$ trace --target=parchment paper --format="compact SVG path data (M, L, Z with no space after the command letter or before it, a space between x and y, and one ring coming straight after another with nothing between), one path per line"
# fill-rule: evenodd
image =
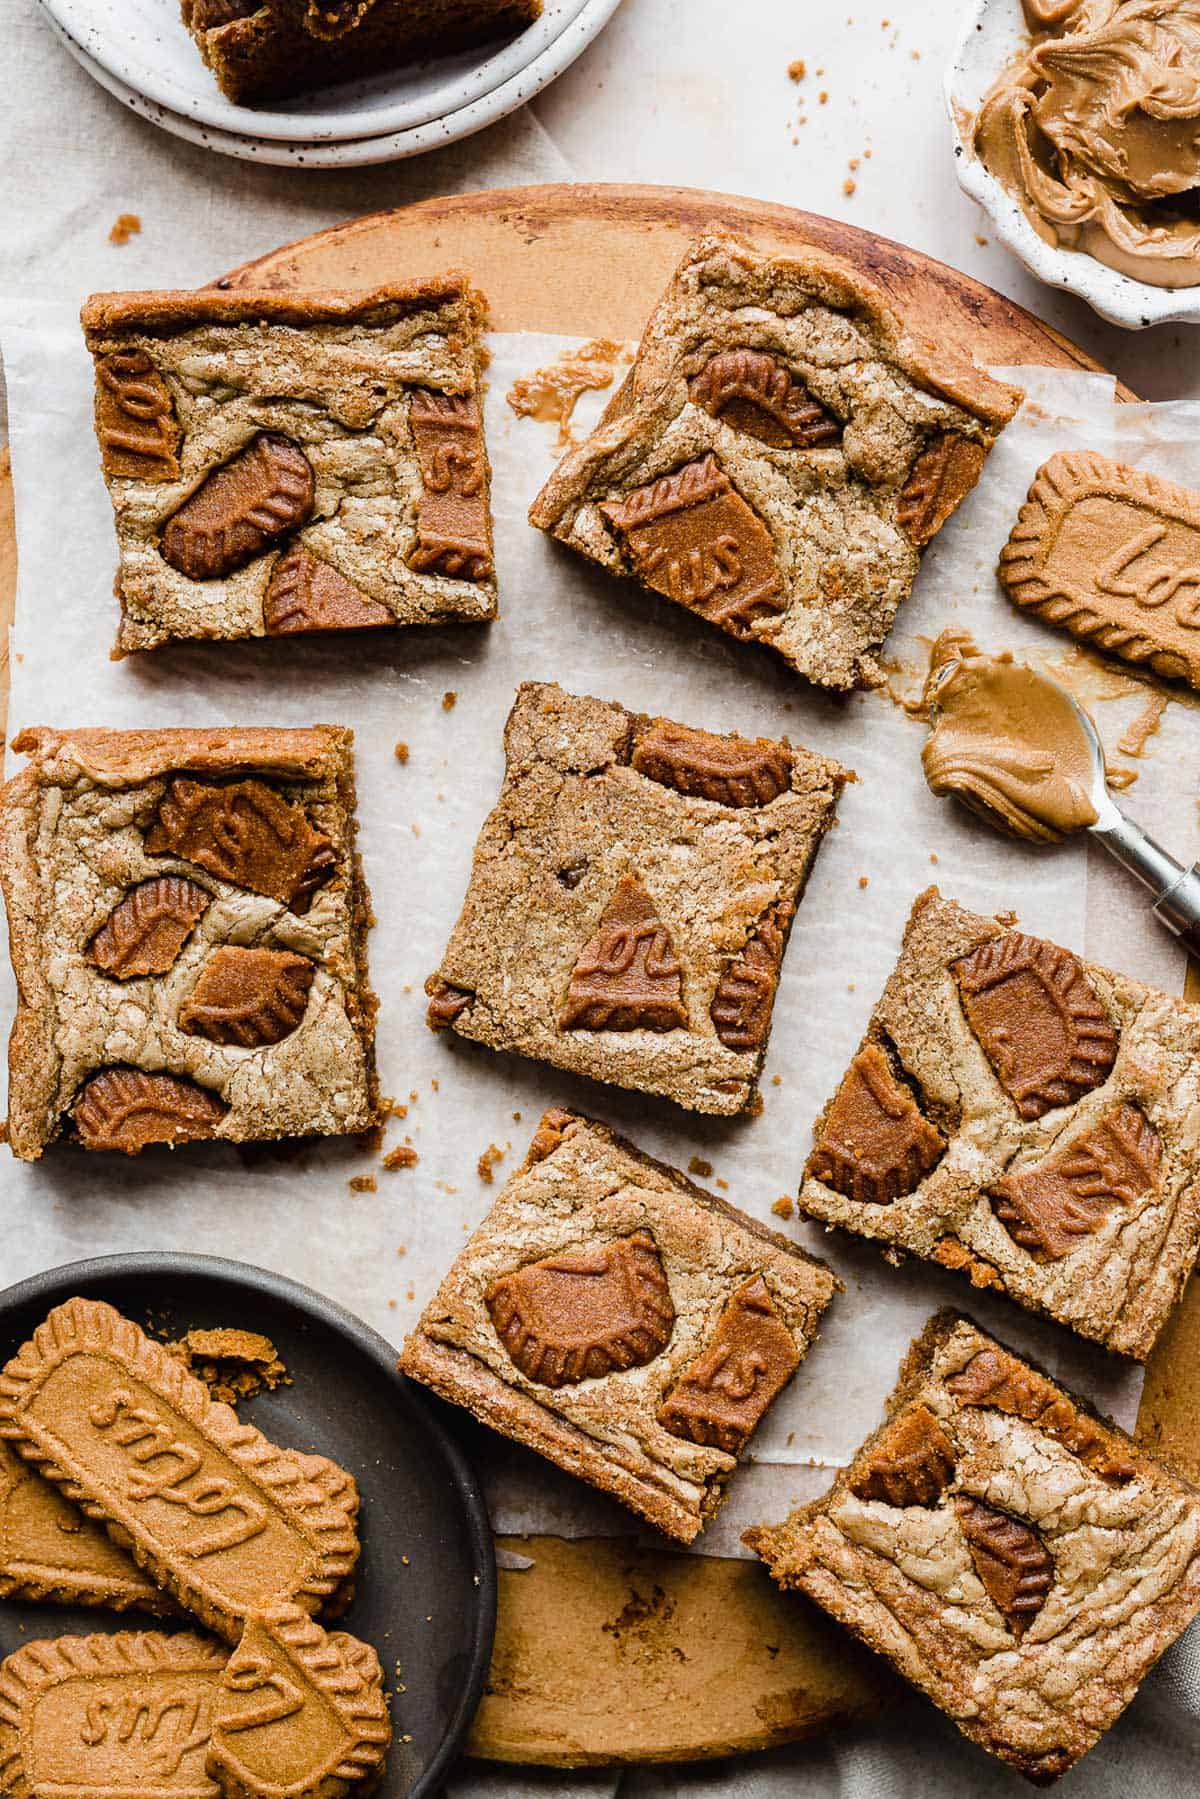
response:
M420 1164L391 1173L354 1143L250 1153L204 1146L127 1161L56 1149L35 1166L0 1160L3 1281L82 1256L125 1249L169 1248L221 1253L278 1270L334 1296L398 1343L524 1148L545 1106L565 1103L594 1112L677 1166L702 1157L727 1197L828 1256L846 1283L807 1362L758 1433L725 1509L698 1547L733 1555L745 1525L818 1493L876 1421L905 1346L935 1305L955 1302L1132 1423L1141 1373L924 1263L891 1270L870 1247L770 1217L771 1202L796 1191L814 1117L837 1082L891 966L912 897L931 880L973 908L1015 908L1026 926L1180 992L1184 965L1132 884L1077 846L1041 853L1004 841L925 790L917 762L924 730L878 693L832 702L773 662L551 546L525 523L525 509L557 455L553 427L515 418L503 399L510 383L576 341L527 335L493 337L487 409L503 617L491 626L364 636L356 641L197 645L112 663L114 534L91 429L91 370L70 311L40 306L35 324L14 306L0 309L0 335L7 371L19 527L20 589L13 643L9 735L28 723L123 726L348 722L356 729L363 854L379 920L371 940L383 1090L409 1105L384 1147L412 1139ZM431 1034L424 1026L423 979L437 964L466 883L474 839L502 777L501 730L518 681L542 678L714 729L788 735L857 769L798 916L780 986L758 1120L714 1121ZM927 640L950 622L973 631L983 646L1060 658L1067 640L1016 614L993 581L994 561L1035 469L1056 448L1090 445L1200 487L1200 404L1115 407L1107 379L1019 370L1033 403L1005 433L978 488L935 542L889 646L911 688ZM636 1531L626 1514L531 1456L489 1440L483 1450L496 1526L576 1533ZM1195 798L1183 707L1171 706L1127 804L1181 858L1196 854ZM1110 745L1144 702L1137 694L1096 709ZM489 1188L476 1160L491 1143L507 1149ZM6 964L0 980L0 1017L11 1017L14 993ZM577 410L582 429L607 397L590 395ZM374 1173L378 1191L352 1194L349 1178Z

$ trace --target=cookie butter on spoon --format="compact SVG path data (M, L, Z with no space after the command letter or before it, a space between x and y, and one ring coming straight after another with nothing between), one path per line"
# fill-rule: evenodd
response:
M932 728L922 754L923 771L931 791L940 796L952 794L997 828L1034 843L1058 843L1086 828L1154 893L1154 915L1200 957L1200 865L1187 870L1118 808L1108 788L1104 749L1092 719L1063 686L1005 654L983 655L966 634L947 629L933 644L922 706Z
M1035 34L1032 49L1002 74L983 103L974 126L974 149L985 166L1017 200L1035 230L1049 244L1085 252L1131 278L1165 288L1185 288L1200 283L1200 0L1023 0L1027 20Z
M934 727L921 755L926 780L935 795L953 794L992 823L1032 842L1055 843L1097 822L1097 810L1090 797L1095 777L1095 743L1072 696L1055 682L1005 655L982 656L967 635L948 629L935 641L923 700Z

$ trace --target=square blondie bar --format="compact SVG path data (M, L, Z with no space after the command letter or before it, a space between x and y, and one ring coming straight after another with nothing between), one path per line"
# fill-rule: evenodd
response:
M0 865L19 1002L9 1046L9 1144L18 1158L35 1159L68 1128L84 1148L126 1151L205 1138L239 1141L360 1132L374 1125L378 1111L374 1053L375 999L368 984L366 944L370 905L357 852L351 731L322 725L311 729L27 730L13 744L32 764L0 789Z
M1078 1399L960 1316L937 1314L910 1349L882 1426L860 1449L826 1496L777 1525L760 1525L745 1536L780 1585L806 1594L887 1660L949 1715L966 1736L1040 1785L1055 1780L1086 1753L1124 1710L1144 1676L1200 1609L1200 1494Z
M360 293L180 292L95 295L84 304L82 322L96 372L95 426L118 536L119 655L182 639L247 637L491 619L497 609L479 379L483 303L460 275Z
M821 1314L840 1284L822 1262L590 1120L555 1110L544 1116L526 1158L449 1271L402 1351L401 1369L496 1429L598 1487L679 1541L691 1541L717 1509L750 1434L811 1347Z
M797 903L848 774L839 765L781 741L721 736L628 712L622 705L568 694L552 683L521 686L505 730L506 773L499 800L479 835L469 889L439 969L428 981L429 1023L500 1050L512 1050L606 1082L659 1094L695 1111L734 1114L750 1104L764 1059L782 958Z
M765 644L813 682L838 691L881 681L877 654L913 584L923 549L974 485L996 436L1018 407L1020 393L906 335L881 290L861 274L816 250L767 257L728 237L703 238L683 261L648 324L631 372L590 437L564 458L532 505L531 522L615 574L630 575L736 637Z
M966 910L931 888L916 900L895 969L873 1014L864 1043L817 1124L798 1203L806 1215L884 1245L885 1253L908 1252L939 1262L1123 1354L1145 1359L1182 1291L1200 1248L1200 1009L1081 959L1068 950Z
M224 94L236 103L254 103L283 98L354 76L372 73L425 56L463 49L524 28L542 15L542 0L181 0L182 19Z

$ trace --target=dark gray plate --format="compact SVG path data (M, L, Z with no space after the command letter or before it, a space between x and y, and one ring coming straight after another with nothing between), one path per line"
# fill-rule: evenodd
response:
M396 1350L333 1302L276 1274L219 1258L165 1253L120 1255L78 1262L38 1275L0 1293L0 1365L9 1359L53 1306L76 1294L107 1301L139 1323L175 1336L192 1327L237 1327L262 1331L274 1341L294 1383L241 1404L239 1412L280 1445L323 1454L352 1471L361 1489L363 1552L354 1602L339 1625L375 1646L391 1691L395 1739L377 1799L413 1799L435 1793L466 1733L487 1673L495 1622L496 1574L488 1520L478 1485L435 1404L395 1371ZM117 1628L164 1628L127 1614L122 1622L101 1611L1 1602L0 1654L6 1655L34 1638Z

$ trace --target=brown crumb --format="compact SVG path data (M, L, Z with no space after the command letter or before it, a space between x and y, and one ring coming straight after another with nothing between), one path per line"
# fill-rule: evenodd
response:
M865 875L860 875L858 878L858 885L860 889L866 889L869 884L869 877Z
M456 690L447 690L442 697L442 706L443 710L448 711L452 710L456 704L458 696Z
M404 1256L407 1252L407 1246L403 1244L399 1244L396 1252L398 1256Z
M782 1077L778 1074L772 1075L772 1085L777 1086L782 1085Z
M394 1102L391 1108L391 1116L401 1119L407 1118L408 1113L408 1105Z
M849 159L848 164L849 169L853 172L858 170L860 162L859 158L856 157Z
M931 852L929 859L932 864L937 865L939 862L939 855L935 852Z
M521 1111L514 1111L511 1116L515 1122L521 1122L522 1116Z
M406 1291L405 1297L408 1302L412 1302L415 1297L415 1290L411 1285Z
M981 247L986 247L990 241L986 236L979 233L974 233L974 242Z
M719 1177L716 1177L714 1184L719 1189L723 1191L728 1191L728 1182Z
M452 1196L457 1194L458 1189L455 1185L439 1180L435 1184L438 1189L448 1195Z
M502 1160L506 1150L491 1142L478 1158L477 1171L480 1180L489 1185L493 1183L494 1177L494 1169L497 1163Z
M135 213L123 212L117 218L109 231L109 241L115 245L123 246L135 235L140 233L142 228L140 216Z
M806 73L806 65L804 60L797 58L788 65L787 73L790 79L797 83L805 79Z
M376 1178L370 1175L361 1175L359 1176L351 1177L347 1183L350 1191L357 1193L375 1192L378 1190Z
M419 1158L417 1152L409 1145L401 1145L387 1153L382 1160L382 1166L389 1171L412 1167L418 1164Z
M408 744L403 741L398 741L394 747L394 755L397 761L404 765L408 762L410 753Z
M819 104L824 105L828 104L829 95L827 90L821 90L818 95Z
M705 1159L698 1156L693 1156L688 1165L689 1174L702 1178L710 1178L713 1173L713 1164Z
M794 1208L794 1202L790 1196L784 1195L779 1198L772 1204L771 1209L772 1214L783 1219L789 1219L793 1216Z
M756 1118L762 1115L765 1105L761 1092L756 1091L747 1103L744 1109L744 1115L748 1118Z
M398 1303L395 1298L390 1298L387 1303L389 1309L397 1309Z
M430 1081L431 1090L435 1092L439 1091L439 1080L435 1077Z
M844 182L842 191L848 197L853 195L856 191L857 184L852 177L848 177Z
M207 1385L214 1398L230 1405L291 1383L291 1378L272 1341L260 1333L235 1328L193 1329L179 1339L166 1343L167 1351Z

